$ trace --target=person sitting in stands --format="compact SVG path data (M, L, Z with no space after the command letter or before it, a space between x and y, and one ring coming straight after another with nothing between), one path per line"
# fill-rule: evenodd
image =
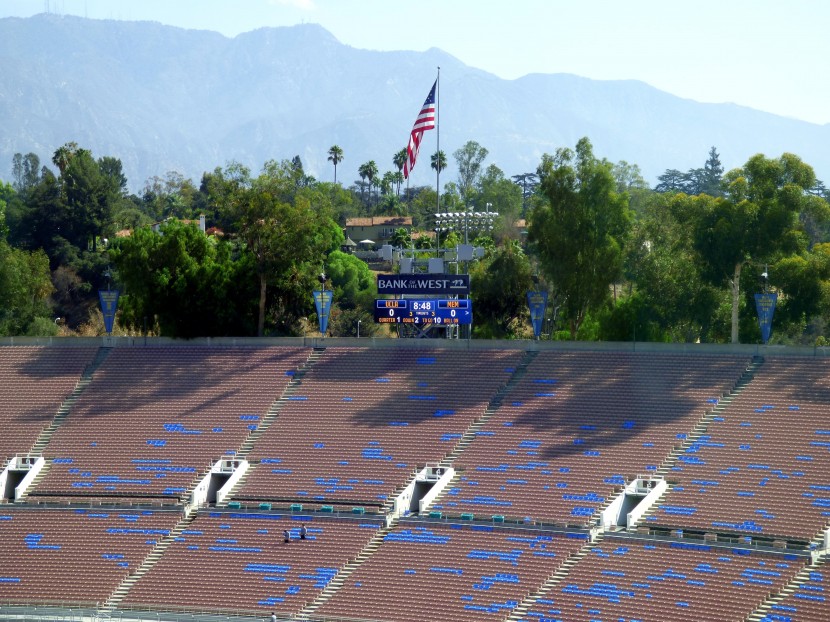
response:
M286 544L290 542L290 533L287 529L283 531L284 541Z
M272 612L271 617L271 622L277 622L277 618L275 612Z
M307 529L304 523L301 527L300 530L300 538L301 540L305 540L307 535Z

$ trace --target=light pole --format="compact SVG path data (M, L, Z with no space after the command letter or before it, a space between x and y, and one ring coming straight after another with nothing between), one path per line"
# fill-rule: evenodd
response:
M361 320L358 319L357 322L357 338L360 338L360 332Z

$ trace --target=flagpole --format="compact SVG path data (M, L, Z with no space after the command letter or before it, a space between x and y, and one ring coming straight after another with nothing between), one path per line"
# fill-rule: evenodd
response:
M440 66L438 66L438 74L436 80L436 183L437 205L436 213L440 213L440 172L441 168L440 155L440 75Z

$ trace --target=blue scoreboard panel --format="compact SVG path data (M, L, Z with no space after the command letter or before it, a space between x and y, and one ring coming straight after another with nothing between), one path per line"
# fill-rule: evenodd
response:
M389 323L451 325L472 324L472 301L465 299L399 299L393 300L377 299L375 310L375 323Z

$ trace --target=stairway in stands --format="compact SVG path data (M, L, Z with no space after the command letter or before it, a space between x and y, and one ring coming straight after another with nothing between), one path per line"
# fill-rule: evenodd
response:
M153 568L169 547L196 518L198 511L194 508L189 508L184 511L183 516L171 530L157 542L136 570L123 579L119 585L99 609L95 619L108 619L126 597L133 585L143 576Z
M525 375L530 364L536 357L538 352L534 350L525 352L521 361L515 368L509 380L493 397L488 404L483 414L474 421L470 425L449 453L440 462L441 467L450 467L463 451L475 438L477 434L501 406L505 398L514 388Z
M439 466L446 468L453 467L454 462L473 441L481 430L501 406L506 396L510 393L526 374L528 366L537 357L538 351L525 351L522 359L513 371L507 383L495 393L486 407L483 414L471 423L452 449L440 461ZM417 475L417 471L411 475L408 481L397 489L388 499L382 511L389 513L394 505L394 500L402 491ZM457 472L441 494L439 500L460 478L461 473Z
M283 391L273 402L257 427L249 433L236 454L239 459L247 459L254 447L257 440L261 438L277 418L284 405L302 384L302 379L324 354L325 348L315 346L306 361L295 372L291 380L285 387ZM218 506L227 506L237 492L242 489L251 471L257 467L259 463L252 463L245 474L236 482L230 492Z
M821 572L826 562L826 556L821 556L812 563L807 565L799 572L779 591L770 595L755 611L746 618L746 622L759 622L765 619L767 616L772 614L772 608L779 603L796 592L801 586L809 581L810 574L814 572ZM782 616L772 618L784 620L789 618Z
M42 430L30 451L30 455L40 456L56 430L66 418L74 405L91 382L94 374L109 355L112 349L111 347L100 347L91 363L85 368L72 393L63 401L54 417L48 426Z
M709 426L715 418L721 415L737 397L741 394L745 387L751 383L757 370L763 365L764 358L755 356L750 364L737 381L731 391L719 399L717 405L703 415L680 445L676 446L653 474L665 478L675 465L679 459L690 447L699 442L701 437L706 434Z
M758 369L763 365L764 361L763 357L754 357L751 363L736 382L731 391L719 399L715 407L703 415L680 445L676 446L654 473L655 476L667 479L673 468L688 449L700 441L701 437L705 435L714 418L720 416L751 382ZM667 481L668 487L657 501L651 505L650 509L644 513L633 527L644 524L647 518L653 515L662 504L664 499L674 485L671 481Z
M49 425L41 431L29 452L29 455L40 456L50 441L55 432L67 417L82 394L92 381L94 374L103 363L112 351L112 347L105 347L101 346L98 350L94 359L83 371L71 394L62 402ZM49 472L52 463L50 459L46 459L45 464L33 481L19 498L17 502L25 502L29 491L34 490Z
M569 556L555 572L551 575L548 578L539 589L534 592L529 594L516 606L505 620L505 622L517 622L521 621L534 604L543 598L560 584L563 580L567 578L572 567L589 554L592 549L603 539L600 533L593 542L588 542L577 551Z
M256 441L264 434L276 418L284 405L300 386L305 375L316 363L326 350L322 347L315 347L303 365L298 368L290 381L285 387L281 395L274 400L266 414L256 428L251 431L235 455L241 459L246 459L252 450Z
M319 608L337 593L351 574L370 557L378 549L385 538L397 524L397 520L392 518L387 525L379 528L370 540L355 558L344 565L314 600L303 608L296 619L301 620L308 619Z

